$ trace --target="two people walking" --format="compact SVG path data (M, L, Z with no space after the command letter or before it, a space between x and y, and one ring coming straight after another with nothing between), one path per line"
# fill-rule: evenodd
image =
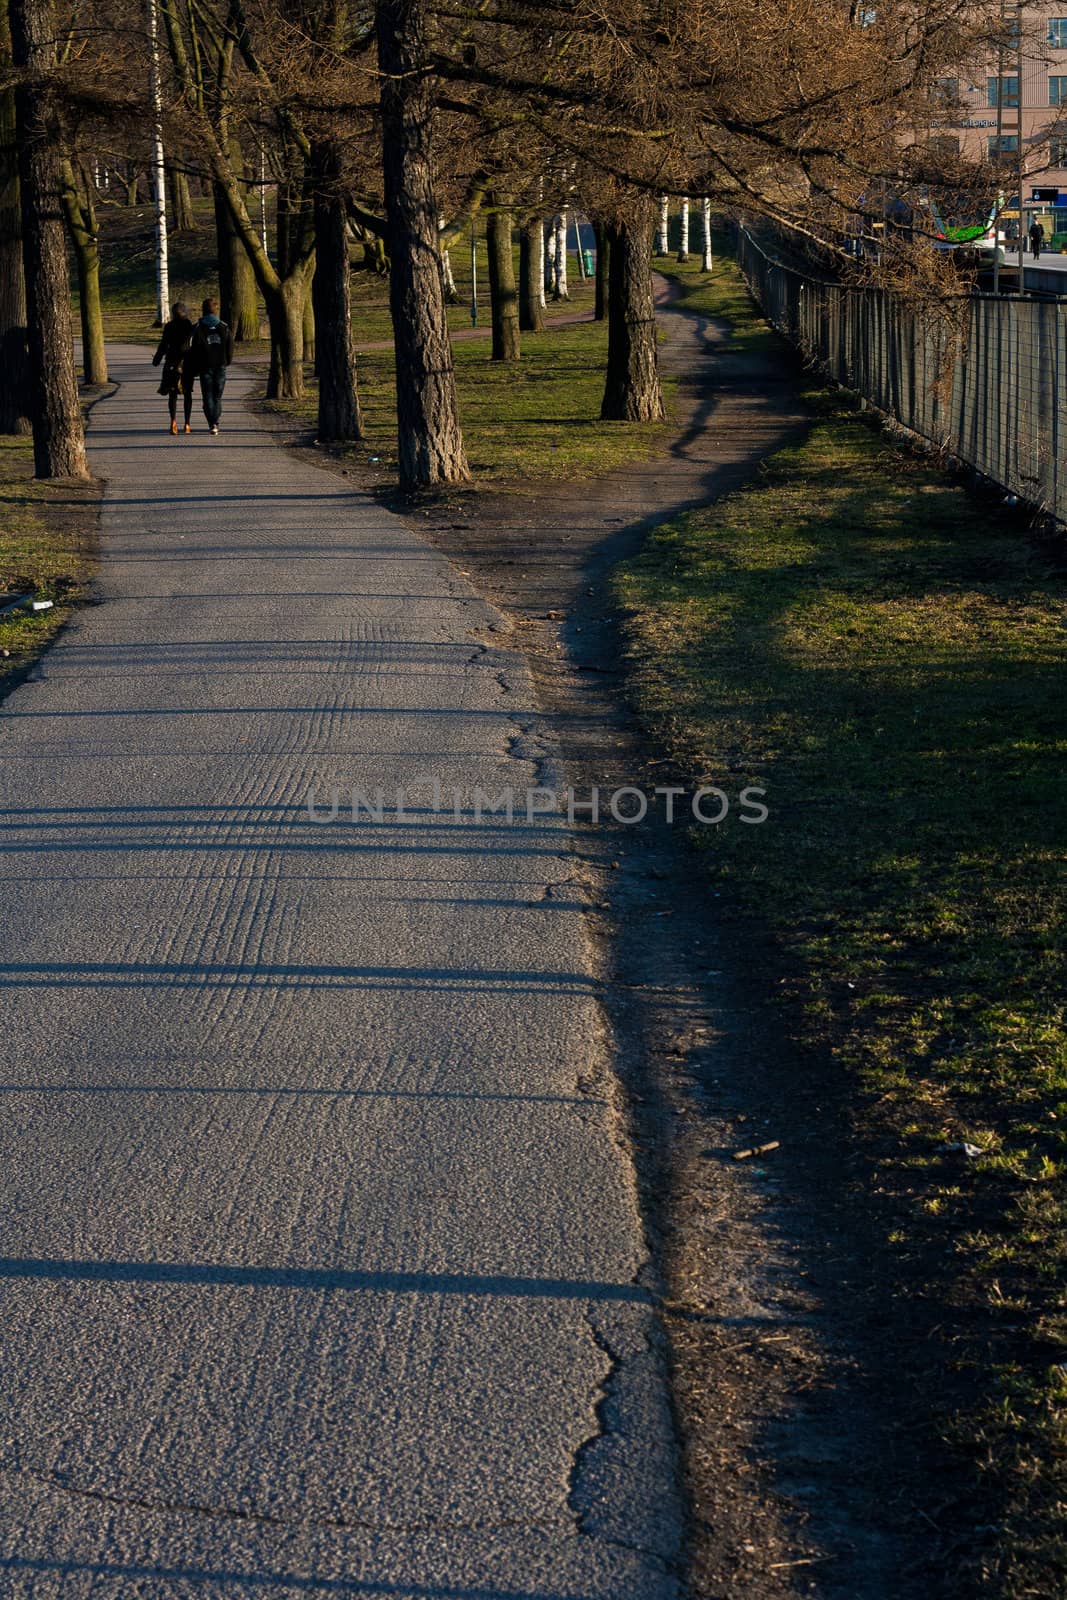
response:
M165 326L153 360L153 366L164 365L159 392L168 398L171 434L178 434L177 407L179 392L183 398L184 432L190 434L194 384L199 377L203 411L212 435L218 434L227 367L233 360L234 340L232 330L219 318L217 301L209 297L203 301L201 318L194 325L184 304L179 301L172 309L171 319Z

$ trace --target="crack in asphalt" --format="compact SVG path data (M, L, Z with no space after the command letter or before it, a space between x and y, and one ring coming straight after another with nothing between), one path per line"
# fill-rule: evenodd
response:
M7 1468L0 1468L3 1477L29 1479L81 1499L89 1499L122 1508L159 1513L173 1513L223 1521L245 1522L285 1528L318 1529L408 1534L431 1533L485 1533L520 1530L566 1530L571 1524L564 1518L522 1518L464 1522L433 1519L413 1522L392 1522L366 1518L308 1516L292 1517L242 1507L205 1505L198 1502L111 1491L73 1483L63 1473L27 1467Z

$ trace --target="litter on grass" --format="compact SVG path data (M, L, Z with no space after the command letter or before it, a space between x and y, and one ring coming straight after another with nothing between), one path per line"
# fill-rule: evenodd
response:
M37 599L31 594L27 593L10 597L0 605L0 616L6 615L21 609L27 610L33 613L40 613L53 608L54 602L48 599Z

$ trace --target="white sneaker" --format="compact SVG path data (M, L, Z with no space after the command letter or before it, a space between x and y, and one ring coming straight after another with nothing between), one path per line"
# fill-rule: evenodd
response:
M219 432L219 428L218 425L212 425L210 431L213 436L217 436Z

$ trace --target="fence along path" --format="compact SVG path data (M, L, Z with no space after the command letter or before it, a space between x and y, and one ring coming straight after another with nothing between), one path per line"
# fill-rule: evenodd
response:
M776 258L744 228L738 229L738 258L749 287L768 320L817 367L938 448L947 451L1063 523L1067 523L1067 474L1060 464L1061 446L1067 434L1063 389L1067 378L1067 302L976 295L960 303L960 319L903 302L885 290L822 281Z

